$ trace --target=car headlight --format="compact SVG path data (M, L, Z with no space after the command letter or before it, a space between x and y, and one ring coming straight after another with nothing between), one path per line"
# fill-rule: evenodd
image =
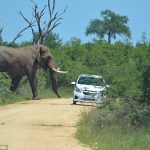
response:
M106 96L106 90L102 90L101 93L102 98L104 96Z
M81 93L81 89L80 89L77 87L76 86L76 91L80 93Z

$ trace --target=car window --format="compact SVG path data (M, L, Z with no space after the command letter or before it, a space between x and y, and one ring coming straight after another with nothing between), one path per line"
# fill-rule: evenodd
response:
M78 79L78 84L92 85L97 86L103 86L104 84L104 80L102 78L88 77L84 76L83 78L83 76Z

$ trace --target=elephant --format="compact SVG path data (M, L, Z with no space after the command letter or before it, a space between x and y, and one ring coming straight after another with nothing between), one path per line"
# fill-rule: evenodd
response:
M27 76L28 79L31 87L33 97L31 98L34 100L35 100L39 99L38 94L38 83L37 70L40 68L49 69L50 73L50 77L53 91L54 91L57 96L60 97L60 96L57 89L57 73L67 73L64 71L60 71L60 69L56 67L56 65L55 60L50 51L49 48L43 45L31 45L22 47L16 48L14 48L6 46L0 46L0 72L5 72L10 76L11 80L10 90L15 92L19 85L19 83L23 76Z

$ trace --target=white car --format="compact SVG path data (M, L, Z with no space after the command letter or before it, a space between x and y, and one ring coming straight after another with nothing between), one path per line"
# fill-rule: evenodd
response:
M109 85L105 85L105 82L103 78L102 77L102 76L97 75L81 74L78 78L76 82L74 82L70 83L75 85L73 100L73 104L76 104L78 102L94 102L98 103L102 101L105 97L106 99L106 91L108 86L109 88Z

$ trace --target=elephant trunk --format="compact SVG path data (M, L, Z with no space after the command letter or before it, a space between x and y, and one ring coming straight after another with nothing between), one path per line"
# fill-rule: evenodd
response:
M58 69L56 66L55 60L53 59L49 60L49 62L48 67L50 71L50 75L52 86L53 91L54 91L59 98L60 98L60 96L57 90L57 73L62 73L63 74L68 72L66 71L61 71L59 67Z
M57 73L52 70L53 69L49 69L50 71L50 76L52 87L52 89L58 97L59 99L60 97L60 96L57 90L58 86L57 85Z
M52 89L58 97L59 99L60 97L60 96L57 90L58 86L57 85L57 73L52 69L55 68L56 68L56 64L54 60L55 59L51 59L49 62L48 67L50 72L50 76L52 87Z

